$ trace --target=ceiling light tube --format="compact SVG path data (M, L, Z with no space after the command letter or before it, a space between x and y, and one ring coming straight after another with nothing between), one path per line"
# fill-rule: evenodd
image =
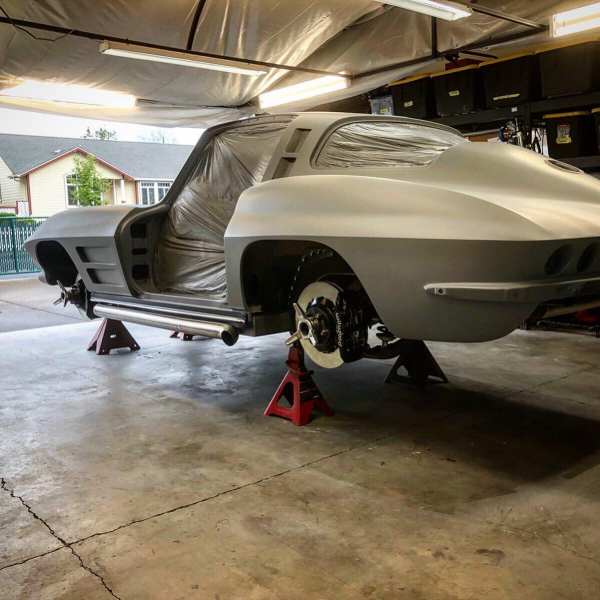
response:
M553 15L551 31L553 37L560 37L593 29L600 27L600 1L596 3L562 12Z
M120 57L168 64L237 74L255 77L267 73L265 67L250 64L239 61L202 56L197 56L190 53L158 49L130 44L104 41L100 45L99 51L103 54Z
M428 15L450 21L454 21L471 16L473 12L468 6L450 1L440 0L382 0L383 3L399 7L408 10Z
M0 91L0 96L47 101L62 102L114 108L130 108L135 106L136 100L135 96L123 93L78 85L56 83L44 81L24 80L14 86Z
M350 84L348 77L332 75L326 76L265 92L259 95L259 105L263 109L306 99L347 88Z

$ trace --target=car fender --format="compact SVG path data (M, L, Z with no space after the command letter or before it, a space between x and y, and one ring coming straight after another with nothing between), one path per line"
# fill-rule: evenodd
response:
M26 240L25 245L28 252L45 272L48 266L43 256L44 248L48 248L43 242L56 242L65 250L85 284L88 290L116 294L131 295L125 278L117 247L117 239L121 224L126 217L138 209L132 206L116 206L71 208L63 211L49 218Z

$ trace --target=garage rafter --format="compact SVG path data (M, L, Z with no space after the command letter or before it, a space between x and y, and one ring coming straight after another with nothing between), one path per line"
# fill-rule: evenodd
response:
M362 77L383 73L392 69L400 69L408 67L415 66L440 58L463 54L469 54L477 56L482 56L486 58L495 58L496 55L478 52L479 49L483 49L492 46L499 45L526 40L537 35L539 31L532 32L530 29L526 31L516 33L496 38L490 38L441 52L437 49L437 45L433 44L432 53L429 55L412 60L396 63L361 73L359 76ZM432 36L435 36L435 28L432 28Z
M206 4L206 0L198 0L194 13L190 29L186 46L186 50L190 50L192 49L199 21Z
M536 30L543 30L547 29L547 26L536 21L528 19L493 8L480 5L477 1L465 2L463 3L474 11L485 15L509 22L525 26L525 27Z

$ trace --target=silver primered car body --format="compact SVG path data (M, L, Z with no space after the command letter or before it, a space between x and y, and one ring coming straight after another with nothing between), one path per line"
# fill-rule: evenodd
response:
M52 244L62 247L91 295L90 302L148 310L167 310L233 323L243 333L259 335L288 329L281 308L269 311L264 296L259 303L249 299L247 270L251 268L261 284L279 268L278 253L294 257L295 247L328 247L347 263L362 285L381 322L398 338L455 342L478 342L502 337L516 328L543 303L600 299L600 182L576 169L518 147L502 144L456 143L425 166L401 166L321 167L316 159L332 133L348 123L405 123L461 135L446 127L402 118L332 113L300 113L287 125L260 183L242 192L225 233L227 300L223 303L141 286L132 275L140 263L151 272L154 249L160 236L160 224L181 187L176 182L163 204L152 207L114 207L68 210L48 220L27 243L27 248L43 267L50 283L58 279L58 261L65 258ZM240 122L207 130L180 176L184 180L206 141ZM144 236L135 237L141 223L145 224ZM256 117L254 123L275 117ZM260 249L265 249L264 261L260 259Z

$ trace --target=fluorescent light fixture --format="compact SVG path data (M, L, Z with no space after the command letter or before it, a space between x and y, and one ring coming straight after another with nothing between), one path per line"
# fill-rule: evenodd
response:
M552 18L552 26L551 30L553 38L581 32L600 27L600 2L595 3L555 14Z
M408 10L429 15L435 17L449 21L453 21L468 17L472 15L472 11L468 6L450 1L424 0L382 0L383 3L396 6Z
M100 45L99 51L103 54L120 57L189 67L237 74L256 77L267 73L266 68L235 60L198 56L184 52L164 50L131 44L104 41Z
M332 75L322 77L266 92L259 95L259 104L261 108L267 108L313 97L347 88L349 85L349 81L347 77Z
M29 80L25 80L11 88L0 90L0 96L48 101L64 102L97 106L121 108L129 108L134 106L136 101L135 96L118 92L77 85L55 83L43 81Z

